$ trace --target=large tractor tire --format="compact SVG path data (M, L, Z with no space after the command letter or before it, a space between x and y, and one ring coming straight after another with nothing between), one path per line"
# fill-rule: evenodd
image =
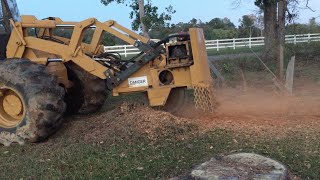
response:
M77 65L73 63L68 63L67 65L69 80L73 83L73 87L67 92L66 99L67 107L68 105L67 112L69 114L76 114L74 113L87 114L97 112L104 104L107 98L107 92L105 80L99 78L92 75L81 68Z
M0 60L2 60L6 58L6 49L9 38L9 35L5 34L0 34Z
M8 146L12 143L17 143L22 144L26 142L36 142L44 140L58 129L62 122L62 117L66 107L64 100L64 96L65 92L63 88L59 86L56 78L47 71L45 66L34 63L29 60L17 59L12 59L8 60L0 61L0 142L6 146Z
M66 64L69 82L70 80L72 83L72 87L68 89L67 89L65 97L65 102L67 105L66 113L65 113L67 116L77 114L84 103L84 98L83 85L80 80L78 76L75 71L70 67L72 66L68 64Z

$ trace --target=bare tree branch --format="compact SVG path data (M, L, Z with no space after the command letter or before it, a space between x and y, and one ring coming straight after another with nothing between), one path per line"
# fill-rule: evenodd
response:
M232 3L232 9L236 9L240 7L242 0L234 0Z
M306 8L307 8L313 12L314 12L316 11L312 9L309 5L309 0L306 0Z

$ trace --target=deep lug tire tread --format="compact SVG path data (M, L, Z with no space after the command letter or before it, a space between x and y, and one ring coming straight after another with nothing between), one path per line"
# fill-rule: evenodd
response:
M8 60L0 61L0 86L3 86L12 88L19 92L23 97L26 107L26 112L24 118L20 124L13 128L0 128L0 142L6 146L10 145L12 143L17 143L22 144L26 141L33 142L41 141L45 139L59 128L63 120L63 114L66 108L64 100L65 90L58 85L57 78L48 72L45 66L37 64L29 60L23 59L12 59Z
M76 82L73 83L75 84L79 84L77 85L79 89L76 90L77 94L72 94L72 96L70 102L72 103L73 100L81 99L82 103L80 102L81 103L80 107L76 107L79 109L74 109L73 112L77 112L81 114L87 114L96 112L101 109L103 105L104 105L107 98L108 93L107 92L105 80L98 78L87 72L74 63L67 64L68 71L71 71L74 77L73 78Z

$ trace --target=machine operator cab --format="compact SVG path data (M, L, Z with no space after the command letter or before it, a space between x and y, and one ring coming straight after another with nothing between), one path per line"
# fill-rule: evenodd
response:
M6 58L6 48L9 37L10 36L11 28L9 19L13 19L14 21L18 21L20 20L20 16L16 1L17 0L0 0L1 4L0 2L0 60L2 60Z

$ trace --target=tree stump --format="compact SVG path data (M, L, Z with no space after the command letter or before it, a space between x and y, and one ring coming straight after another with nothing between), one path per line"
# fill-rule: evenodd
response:
M216 159L214 158L200 165L194 169L191 173L192 179L211 180L244 180L248 179L277 180L284 180L289 178L287 167L282 164L276 161L257 154L241 153L239 154L235 154L223 157L220 159Z

